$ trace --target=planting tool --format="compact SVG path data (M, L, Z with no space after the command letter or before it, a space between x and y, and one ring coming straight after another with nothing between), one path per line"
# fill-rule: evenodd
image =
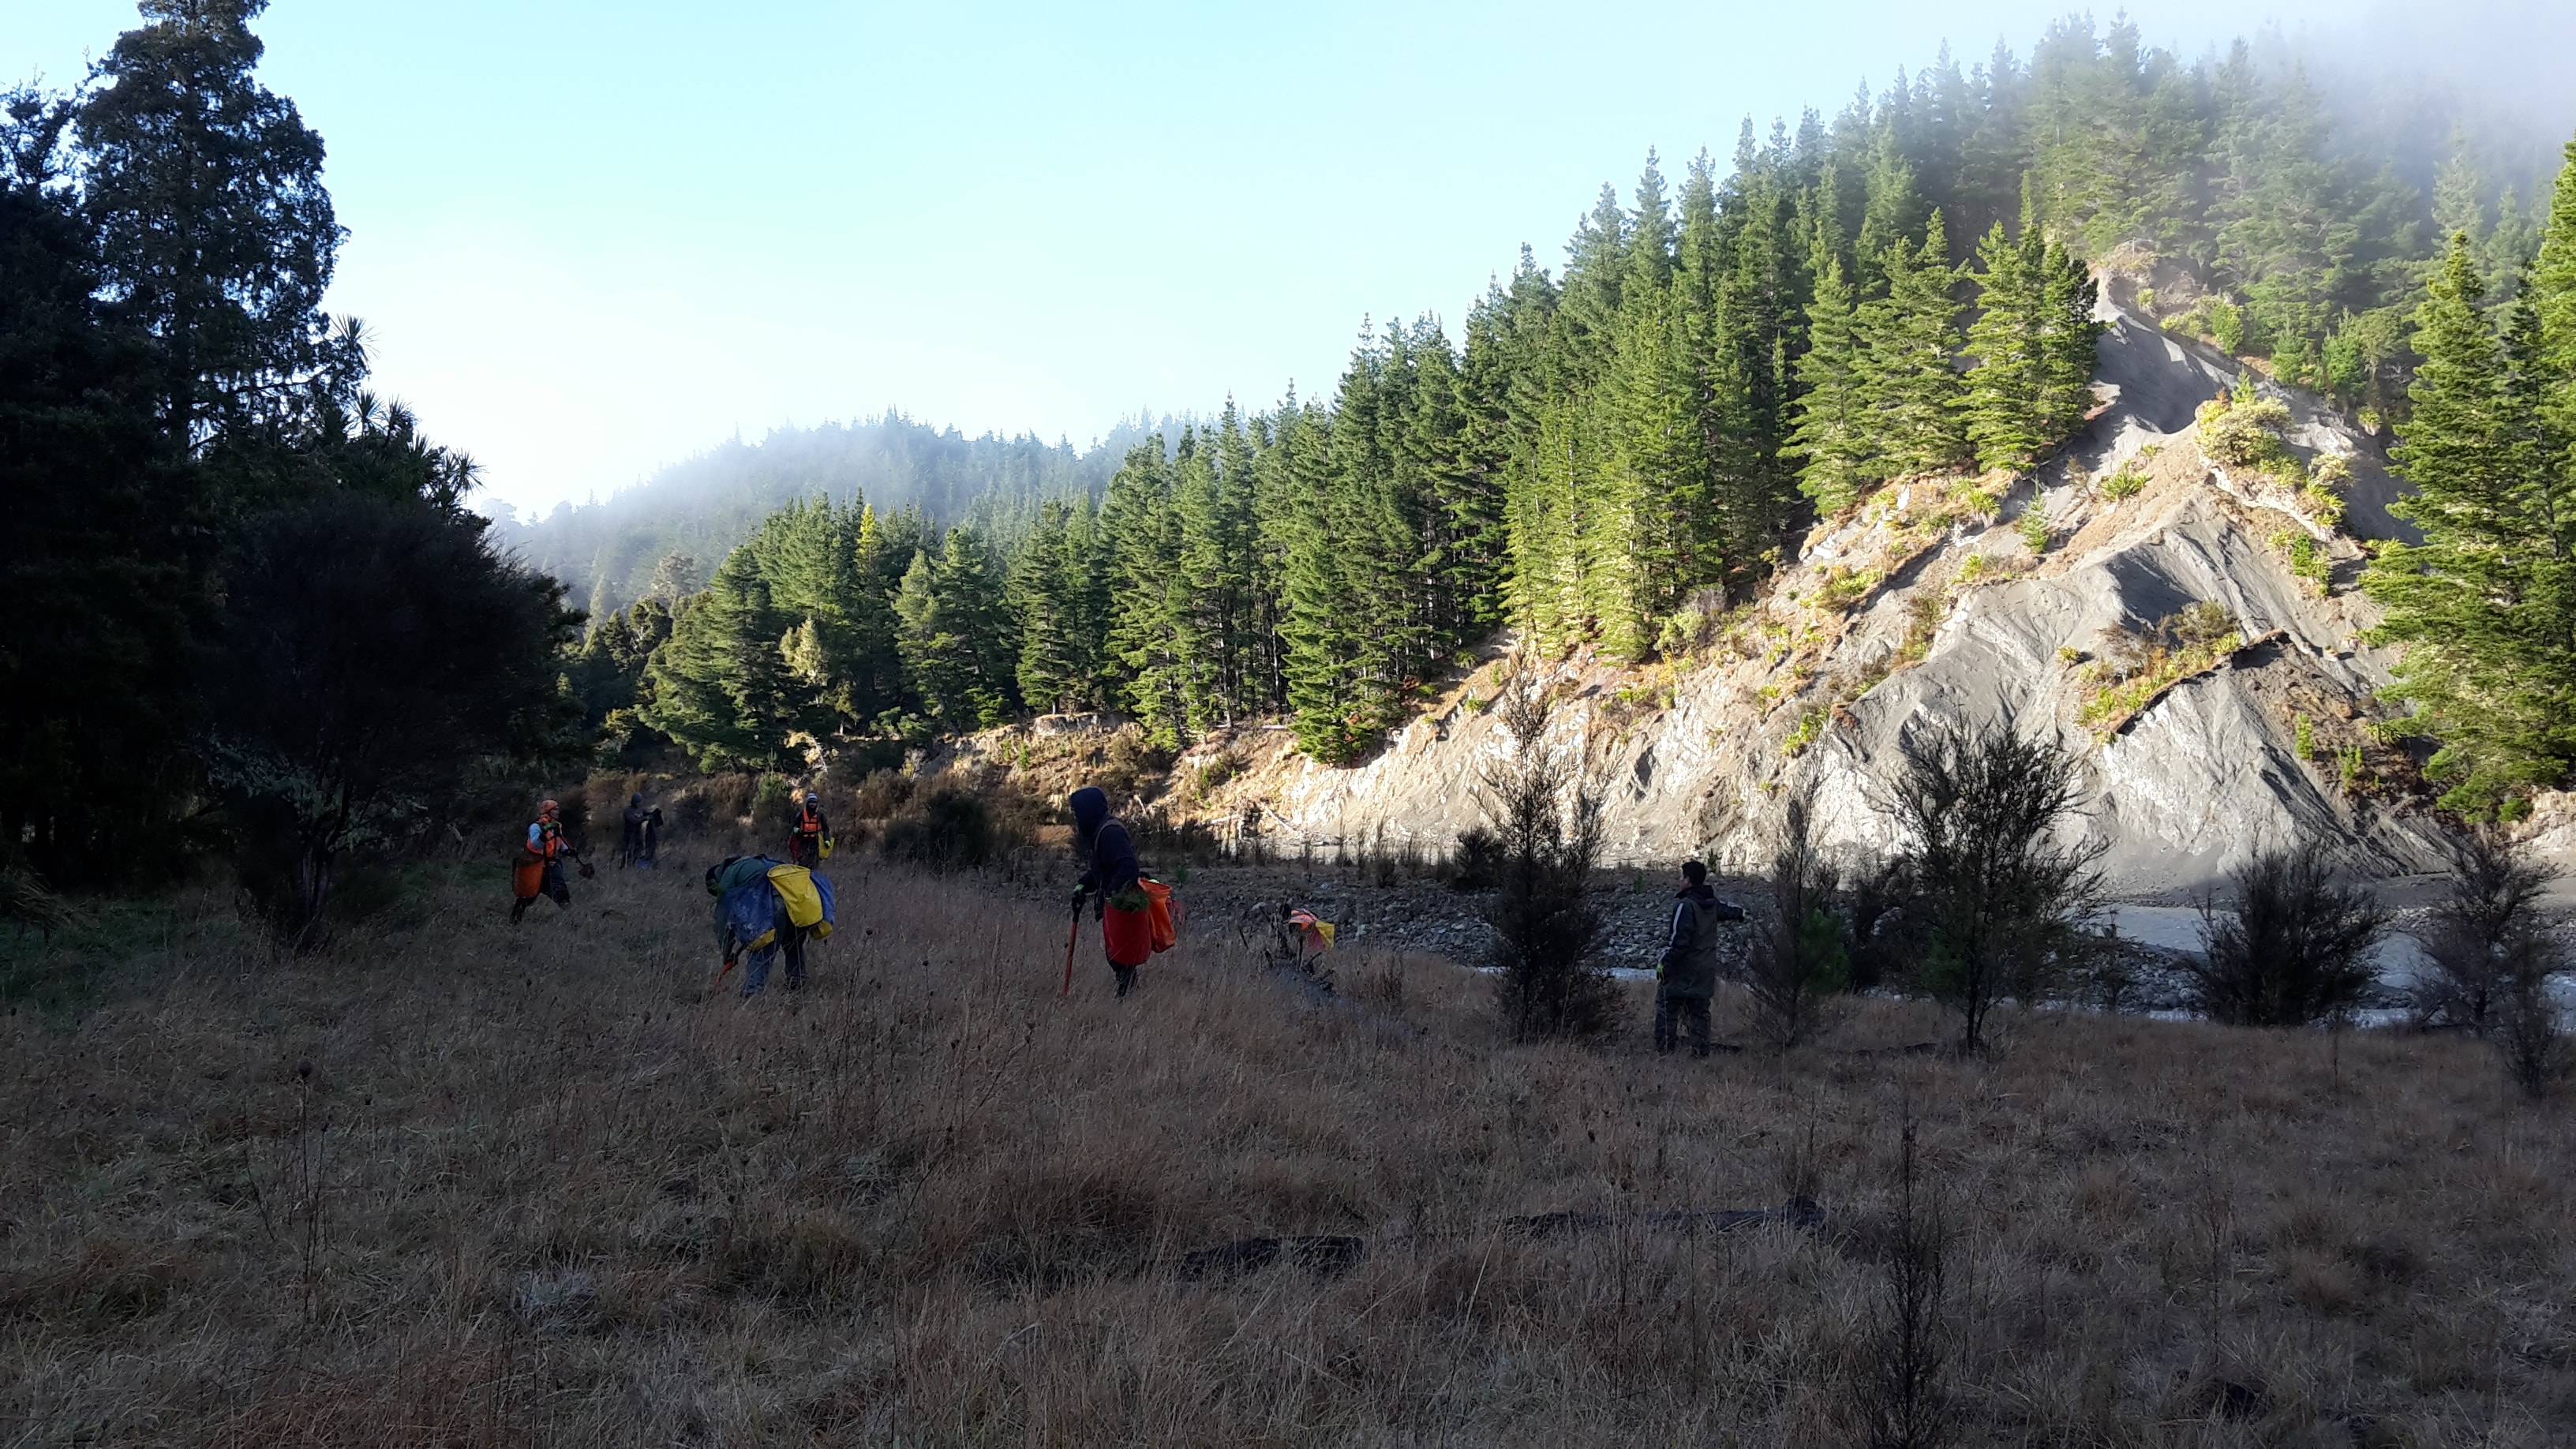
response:
M1068 998L1072 979L1075 950L1078 942L1080 905L1078 901L1074 909L1069 933L1067 957L1059 997L1060 1002Z

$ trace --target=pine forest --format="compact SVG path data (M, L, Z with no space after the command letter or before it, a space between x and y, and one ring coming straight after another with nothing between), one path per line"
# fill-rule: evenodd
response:
M1284 715L1305 752L1336 765L1363 757L1478 642L1507 626L1532 646L1632 662L1686 655L1728 607L1752 595L1813 523L1908 475L2025 470L2072 434L2093 404L2094 264L2118 248L2177 259L2212 285L2192 321L2230 350L2392 424L2407 419L2415 324L2443 236L2460 231L2490 303L2511 290L2539 243L2536 209L2488 191L2463 157L2428 199L2334 148L2321 98L2296 71L2258 65L2246 47L2197 65L2141 46L2134 28L2053 27L2026 62L2003 50L1975 68L1949 58L1839 112L1741 132L1730 159L1690 158L1675 184L1654 154L1625 196L1607 184L1552 270L1526 249L1453 328L1436 315L1366 322L1336 388L1136 442L1101 492L1063 489L1007 531L817 500L775 512L693 594L666 587L590 630L578 674L591 718L621 737L658 730L710 768L777 763L793 736L923 739L1032 713L1120 710L1167 748L1233 722Z

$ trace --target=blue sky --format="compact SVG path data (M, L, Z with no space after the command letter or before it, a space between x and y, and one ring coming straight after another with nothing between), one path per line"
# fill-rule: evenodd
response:
M1086 441L1137 409L1184 411L1330 388L1366 313L1462 318L1468 302L1526 240L1549 266L1602 180L1631 183L1650 144L1673 176L1699 147L1726 153L1741 119L1839 107L1859 84L1928 62L1944 39L1971 61L2003 39L2023 53L2064 0L1646 5L1311 4L1307 6L539 3L280 0L256 25L269 47L262 74L323 134L347 244L330 304L375 329L379 390L412 402L433 432L484 462L490 501L528 510L609 492L733 435L898 409L933 422ZM0 0L0 79L72 83L135 15L126 0ZM2175 0L2138 7L2149 40L2192 50L2269 18L2292 28L2346 5Z

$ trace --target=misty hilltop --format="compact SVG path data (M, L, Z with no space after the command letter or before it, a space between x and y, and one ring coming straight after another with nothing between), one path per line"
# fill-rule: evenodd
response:
M940 526L967 522L1004 541L1025 530L1040 498L1100 493L1124 452L1154 431L1146 420L1123 421L1088 447L989 434L973 437L890 412L855 423L777 429L755 444L734 439L600 501L560 504L545 514L497 522L494 535L530 564L563 580L596 617L622 610L649 591L661 560L676 555L693 561L698 577L755 530L761 519L787 503L813 498L844 502L859 496L888 512L917 509Z

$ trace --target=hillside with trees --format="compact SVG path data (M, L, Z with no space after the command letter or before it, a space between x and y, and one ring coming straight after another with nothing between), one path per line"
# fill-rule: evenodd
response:
M1654 155L1626 196L1606 185L1553 270L1528 251L1451 328L1436 316L1367 324L1336 388L1137 443L1098 496L1067 486L1012 537L845 498L834 518L844 553L818 595L809 566L746 543L703 597L648 601L595 630L587 665L592 716L660 731L709 763L785 760L790 736L915 738L1035 712L1116 709L1168 748L1249 718L1287 717L1310 756L1336 765L1364 758L1497 628L1551 654L1583 649L1618 663L1686 658L1796 554L1805 531L1906 477L2019 473L2062 445L2090 410L2096 272L2107 264L2177 279L2167 325L2358 412L2367 430L2409 425L2418 320L2445 236L2459 234L2487 316L2512 295L2540 243L2539 209L2457 151L2428 195L2339 142L2323 100L2288 57L2259 63L2246 44L2197 63L2142 45L2134 26L2054 25L2029 56L1937 64L1835 114L1742 131L1730 159L1694 156L1675 185ZM800 507L763 524L763 535L820 527ZM737 669L702 642L711 628L732 641Z

